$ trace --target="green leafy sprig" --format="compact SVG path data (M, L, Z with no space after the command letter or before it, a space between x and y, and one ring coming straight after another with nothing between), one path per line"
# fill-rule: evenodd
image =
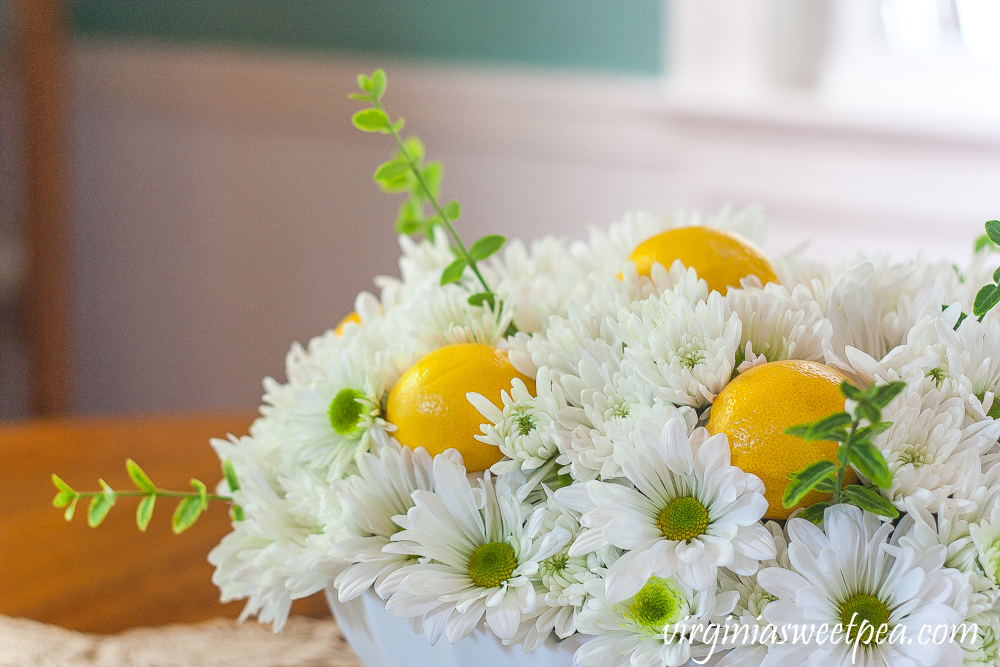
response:
M798 515L818 525L822 523L825 510L830 506L842 503L852 504L864 510L894 519L900 515L892 504L871 488L860 484L843 485L848 465L852 465L857 471L879 488L890 488L892 480L892 474L881 452L873 443L873 438L891 426L891 422L881 421L881 411L906 386L902 381L881 385L874 385L863 391L845 381L840 384L841 394L854 403L848 411L837 412L812 423L793 426L785 430L785 434L796 436L806 441L839 441L835 462L823 459L788 475L789 480L781 502L786 509L797 505L811 490L833 494L832 501L814 503Z
M207 486L196 478L189 482L195 490L191 492L172 491L158 488L134 460L127 459L126 466L129 476L139 490L115 491L102 479L98 480L103 490L90 492L77 492L58 476L53 473L52 480L58 492L53 500L53 506L65 509L64 517L68 521L72 520L78 501L82 498L90 498L87 515L89 527L96 527L101 524L119 497L141 497L136 512L136 521L140 531L145 531L151 519L157 497L180 498L172 519L172 531L179 534L190 527L207 507L210 501L223 501L232 503L233 497L207 493ZM241 488L230 461L224 461L223 472L231 491ZM244 519L242 508L238 505L232 504L232 518L238 522Z
M494 309L498 300L478 268L477 263L490 257L500 250L506 242L505 236L493 234L482 237L466 248L453 224L461 215L461 205L453 199L442 205L439 200L443 168L440 162L423 163L424 146L416 137L403 138L400 133L404 125L404 119L392 120L380 102L386 91L387 77L383 69L377 69L369 76L359 73L358 86L364 92L351 94L349 98L369 102L372 106L355 113L352 118L353 125L364 132L390 134L399 148L394 157L377 168L372 177L385 192L406 192L410 196L402 205L396 223L397 231L402 234L431 236L434 226L442 225L451 237L455 260L444 269L441 278L441 285L457 282L462 278L467 267L471 270L482 289L467 298L470 305L481 306L486 303ZM428 202L434 213L426 216L424 207Z
M982 321L988 311L992 309L1000 300L1000 267L993 273L993 282L982 287L978 292L974 300L973 313ZM986 234L977 240L975 246L976 252L991 244L994 248L1000 244L1000 221L993 220L985 223Z

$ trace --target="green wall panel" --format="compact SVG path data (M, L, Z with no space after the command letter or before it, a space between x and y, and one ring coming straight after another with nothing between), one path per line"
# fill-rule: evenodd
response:
M373 53L454 62L473 62L656 74L662 71L664 0L75 0L71 3L72 19L77 34L122 39L234 45L272 49L335 52Z

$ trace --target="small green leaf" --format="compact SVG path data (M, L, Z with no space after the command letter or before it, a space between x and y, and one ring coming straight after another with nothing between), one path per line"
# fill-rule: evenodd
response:
M493 234L482 237L473 243L468 252L474 261L481 261L486 259L494 254L502 248L506 241L505 236Z
M348 95L349 99L359 100L369 102L372 100L371 95L367 93L353 93Z
M962 323L968 316L965 312L961 312L953 328L956 332Z
M88 525L93 528L98 526L103 521L111 507L115 504L116 498L114 491L101 479L99 481L104 491L102 494L94 496L91 501L88 508Z
M154 493L156 488L144 471L131 459L127 459L126 464L128 474L139 490L149 493Z
M371 77L371 82L370 91L371 95L377 99L381 99L386 91L387 83L387 79L385 71L381 68L374 71Z
M973 313L981 319L1000 299L1000 290L995 284L990 284L982 287L977 294L974 301Z
M871 423L879 423L881 420L881 410L868 402L862 402L857 405L856 410L859 417L867 420Z
M245 520L245 516L244 511L241 506L233 504L231 508L231 512L230 514L233 521L239 522Z
M796 515L796 518L804 519L816 525L821 525L824 519L825 511L828 507L832 506L832 504L828 502L818 502L805 509L800 513Z
M430 196L435 198L439 195L441 182L443 175L443 166L439 161L434 161L427 164L421 171L422 177L430 192Z
M990 241L996 244L1000 244L1000 221L994 220L985 222L985 228L986 234Z
M841 382L840 389L841 393L845 398L856 401L860 401L865 393L846 380Z
M65 510L64 517L66 521L71 521L74 515L78 500L79 497L74 497Z
M468 298L468 303L473 306L482 306L487 303L492 310L495 306L495 295L490 292L480 292L475 294L474 294ZM996 404L1000 405L1000 400L998 400Z
M188 528L195 522L202 511L202 503L200 498L195 496L190 496L182 499L176 509L172 519L172 529L175 534L179 534Z
M424 147L421 141L415 136L411 136L405 140L404 145L407 153L412 160L419 164L423 160L425 153ZM397 155L404 158L401 151L397 151Z
M378 109L370 108L355 113L352 117L352 122L356 128L366 132L377 132L386 133L389 131L390 123L389 118L385 112Z
M845 412L838 412L812 423L793 426L785 430L785 434L799 437L808 442L817 441L844 441L844 427L850 424L853 419Z
M373 174L373 178L376 182L397 179L401 176L408 176L411 168L409 163L404 159L395 159L386 162L380 165Z
M201 510L203 511L208 507L207 490L206 485L201 481L197 479L191 479L190 482L191 486L196 489L199 494L199 498L201 505Z
M72 500L77 497L76 494L65 492L67 491L59 491L53 500L54 507L61 508L67 506L70 502Z
M230 460L225 460L223 464L223 471L224 477L231 492L235 492L241 488L234 468Z
M53 482L57 489L73 494L76 494L75 490L71 487L58 476L54 474L52 474L51 478Z
M892 422L879 422L858 429L854 434L854 442L870 442L870 440L883 432L892 426Z
M455 260L444 269L441 277L440 284L444 285L456 282L462 278L465 269L467 265L463 257Z
M854 443L849 452L849 460L858 472L877 486L881 488L890 488L892 480L892 474L881 452L872 443L864 441Z
M460 218L461 214L461 207L458 201L452 200L443 205L443 211L445 215L450 221L454 221Z
M993 275L993 279L995 283L1000 283L1000 267L998 267L995 271Z
M984 234L978 237L974 243L974 252L977 253L985 248L991 251L995 250L997 246L990 239L988 235Z
M830 476L822 479L814 488L815 491L822 493L833 493L836 489L836 480L835 476Z
M148 495L143 497L137 507L136 516L137 525L141 531L145 532L152 516L156 499L156 495Z
M364 74L358 74L357 79L357 83L359 88L366 91L370 92L372 87L372 83L371 78Z
M802 500L824 478L837 474L838 466L829 460L821 459L788 476L790 480L785 488L781 504L787 509L792 507Z
M392 124L391 129L394 132L398 135L402 130L405 124L405 118L399 118L396 122Z
M897 381L881 385L873 386L867 391L866 401L878 408L885 408L905 387L905 383L901 381Z
M893 518L897 518L900 514L891 503L876 492L867 487L856 485L850 485L845 487L842 491L845 501L858 507L866 511L876 514Z

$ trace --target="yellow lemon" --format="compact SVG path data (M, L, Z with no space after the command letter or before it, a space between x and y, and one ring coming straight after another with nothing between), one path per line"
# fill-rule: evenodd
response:
M820 459L835 460L838 443L827 441L808 442L782 432L790 426L813 422L844 409L845 399L838 388L844 378L829 366L812 361L788 360L767 363L747 370L726 385L713 404L707 428L711 434L726 433L729 439L732 464L761 478L765 486L769 508L765 518L785 519L797 508L829 499L829 494L810 493L795 508L785 509L781 503L788 475ZM856 477L849 468L846 483L857 482Z
M361 320L359 315L354 311L352 311L339 322L335 329L335 333L339 336L342 335L344 329L347 324L352 322L361 325Z
M448 345L429 353L403 374L390 391L385 417L398 428L394 434L400 443L413 449L424 447L432 456L454 447L462 454L468 472L483 471L502 458L500 448L477 441L474 436L481 433L479 426L487 421L466 398L466 392L478 392L502 410L501 390L509 391L513 378L520 378L531 393L535 392L535 381L515 370L509 361L507 353L491 346L473 343Z
M699 277L707 281L709 289L725 295L729 286L739 287L741 278L755 274L763 283L778 282L774 268L763 252L747 240L734 233L709 227L691 226L669 230L646 240L635 249L629 259L634 262L639 274L648 276L654 262L659 262L668 270L674 261L679 259L684 266L695 269Z

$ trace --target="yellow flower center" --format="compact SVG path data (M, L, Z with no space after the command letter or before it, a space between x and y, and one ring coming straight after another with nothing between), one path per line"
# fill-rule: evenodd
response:
M858 635L862 622L867 622L865 633L862 637L862 643L869 644L878 633L881 626L888 624L890 617L888 607L876 597L868 594L855 594L840 606L840 620L847 634L848 642L853 642ZM867 630L868 624L875 629L871 632ZM853 626L848 629L848 625L853 622Z
M517 566L517 562L514 550L509 544L502 542L492 542L483 545L474 550L469 561L469 574L475 584L482 588L492 588L498 586L510 578Z
M673 500L661 511L658 517L658 525L665 537L669 540L684 541L692 539L704 533L710 523L708 511L695 497L681 497Z

